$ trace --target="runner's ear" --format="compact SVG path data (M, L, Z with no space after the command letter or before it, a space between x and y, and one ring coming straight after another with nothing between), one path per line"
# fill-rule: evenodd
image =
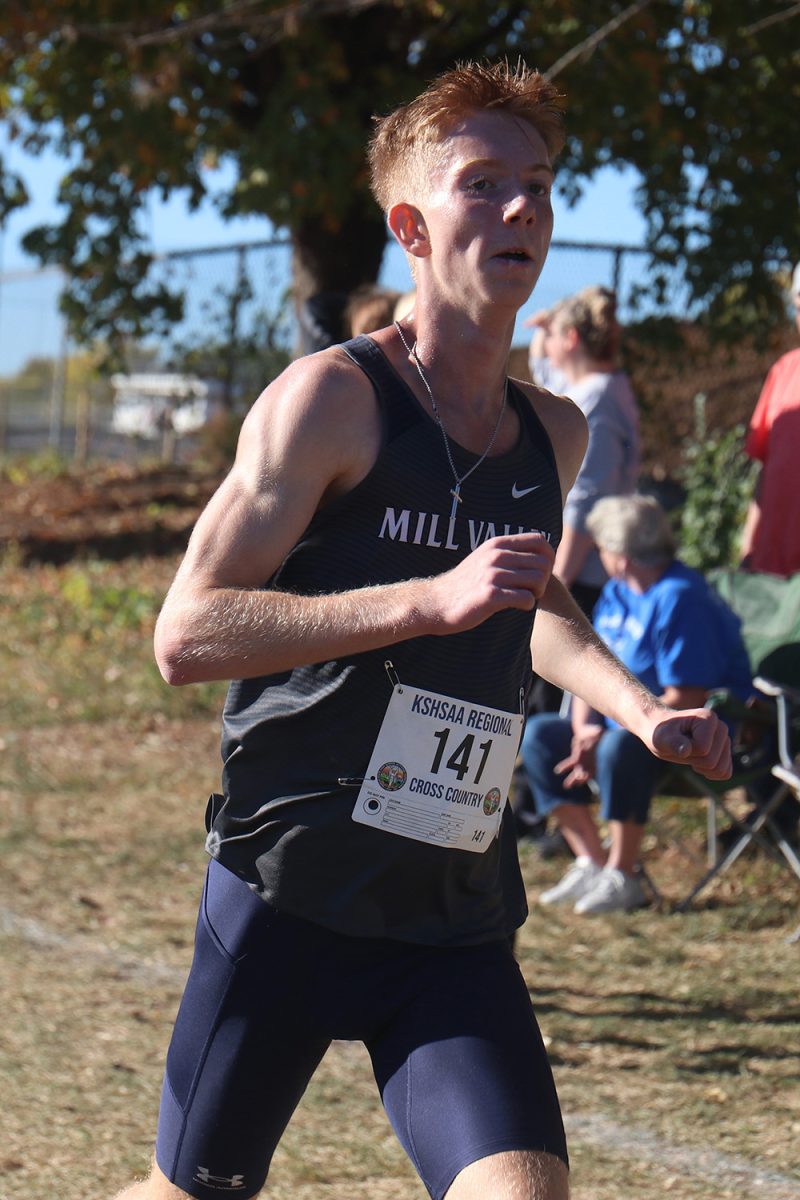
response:
M427 257L430 253L430 244L423 216L420 210L409 203L402 202L392 206L388 214L388 223L391 230L401 247L405 252L415 257Z

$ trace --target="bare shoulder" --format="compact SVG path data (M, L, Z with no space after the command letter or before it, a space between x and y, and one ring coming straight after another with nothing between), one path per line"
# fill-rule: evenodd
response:
M527 381L513 380L515 384L525 395L549 434L559 436L564 428L573 437L581 430L586 428L586 421L579 407L566 396L556 394Z
M232 469L197 522L179 577L201 578L210 585L250 586L269 577L303 532L319 508L357 485L370 470L380 449L381 425L371 381L341 352L334 348L295 362L264 390L250 409L243 424Z
M333 449L334 445L352 445L351 431L356 427L369 441L367 426L376 422L377 412L373 387L364 373L337 346L297 360L282 372L260 395L248 413L242 430L246 438L265 436L270 440L309 438Z
M242 427L237 450L235 469L244 468L255 481L265 470L271 474L278 470L289 478L294 471L316 474L325 492L329 486L346 490L362 479L374 462L380 446L381 426L374 390L369 379L337 346L295 361L262 392L249 411Z
M588 428L585 417L578 406L568 397L552 393L545 389L524 381L513 380L527 398L550 438L558 466L564 496L573 484L585 454L588 441Z

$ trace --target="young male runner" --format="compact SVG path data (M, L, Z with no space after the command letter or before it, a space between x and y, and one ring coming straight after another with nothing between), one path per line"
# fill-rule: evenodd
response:
M155 652L169 683L232 678L223 729L224 793L210 802L208 847L212 857L201 907L194 962L169 1049L153 1174L124 1193L127 1200L256 1196L283 1130L332 1038L364 1040L390 1120L432 1197L454 1200L564 1200L568 1191L565 1141L552 1076L509 938L527 914L513 831L504 804L522 725L532 641L536 670L636 732L660 757L690 762L713 779L729 773L728 736L710 711L675 714L650 695L607 653L551 572L565 497L587 444L584 418L571 402L505 378L514 320L542 270L551 235L552 161L563 141L557 95L534 71L472 65L445 74L415 101L379 122L371 150L374 189L393 233L414 264L417 304L400 325L296 362L265 391L245 420L234 468L201 517L158 621Z

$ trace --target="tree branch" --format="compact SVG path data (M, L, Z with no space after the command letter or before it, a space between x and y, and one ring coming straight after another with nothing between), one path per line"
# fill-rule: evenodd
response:
M741 36L749 36L775 24L782 22L800 14L800 3L796 3L789 8L781 12L762 19L749 26L742 28L739 32Z
M650 5L653 0L637 0L633 4L563 55L548 70L543 73L545 79L552 80L574 61L580 57L589 58L598 45L613 33L623 24Z
M68 37L80 36L114 44L123 43L127 47L162 45L195 38L203 33L232 28L247 18L249 34L265 36L276 41L281 35L293 32L304 21L330 15L352 16L385 1L383 0L295 0L264 14L262 0L240 0L225 9L162 28L142 31L142 25L131 22L110 23L102 25L66 24L61 31Z

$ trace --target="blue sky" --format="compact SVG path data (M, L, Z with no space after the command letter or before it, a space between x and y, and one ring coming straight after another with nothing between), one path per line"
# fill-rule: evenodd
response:
M632 169L622 172L607 168L599 172L579 204L571 210L557 191L554 200L556 237L572 240L641 244L645 223L632 202L637 175ZM195 213L189 213L182 194L177 194L165 203L154 197L149 200L145 227L155 250L164 251L220 245L269 237L272 229L265 218L242 218L226 222L218 216L212 202L208 201ZM4 232L0 270L14 271L35 265L24 254L19 244L21 237L29 228L52 219L59 212L55 200L59 179L65 168L65 161L49 151L36 158L24 153L18 145L8 141L5 129L0 122L0 152L8 168L22 174L31 195L31 204L11 216ZM233 178L233 167L223 167L207 175L211 193L221 191Z
M621 172L608 168L596 175L579 204L571 209L555 189L555 239L640 245L644 235L644 221L635 207L633 196L637 177L633 170ZM265 218L243 218L224 222L209 199L196 213L190 213L181 193L164 202L153 195L147 202L144 230L155 252L212 247L269 238L273 230ZM4 230L0 230L0 277L36 270L37 263L24 254L19 242L28 228L57 219L56 195L59 179L65 168L64 160L48 152L36 158L26 155L16 143L9 144L4 127L0 124L0 152L8 169L18 172L25 179L32 203L10 216ZM37 313L37 330L28 330L34 340L29 347L17 329L0 290L0 373L13 372L30 353L54 353L59 340L59 319L56 314ZM398 248L386 253L381 282L404 291L411 285L404 257ZM544 275L534 297L521 312L515 341L522 342L526 336L522 324L525 316L537 308L558 298L558 281L547 282ZM208 184L212 194L230 184L234 172L231 165L209 173Z

